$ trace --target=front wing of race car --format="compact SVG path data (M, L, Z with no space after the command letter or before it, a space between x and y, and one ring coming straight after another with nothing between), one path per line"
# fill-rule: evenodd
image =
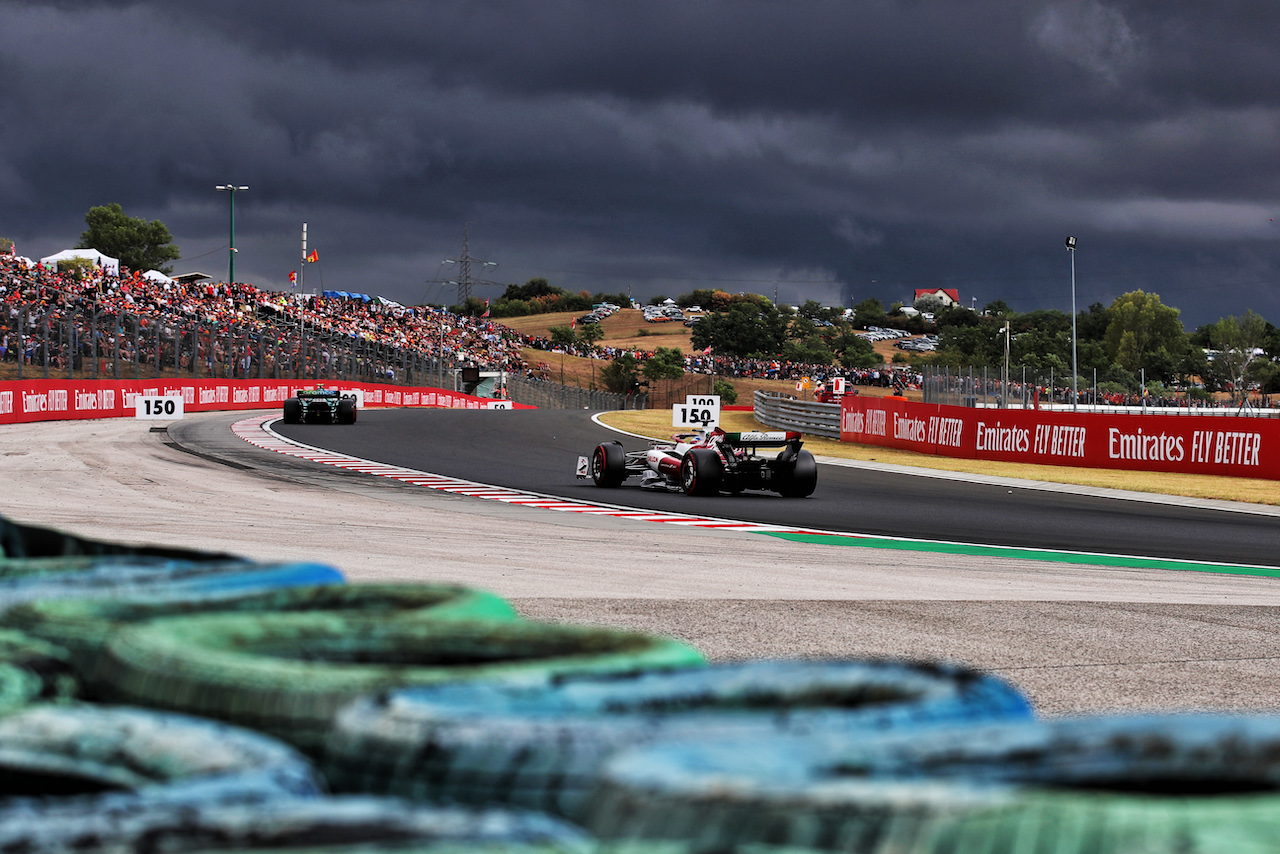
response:
M748 489L774 491L786 497L807 497L816 489L817 465L811 453L802 449L802 435L796 432L748 431L728 434L718 430L693 443L651 442L648 450L627 452L617 440L597 445L590 456L578 456L576 475L579 479L590 478L598 486L608 488L620 486L629 476L642 475L642 486L663 488L691 495L713 495L722 492L737 493ZM776 456L758 454L760 448L781 448Z

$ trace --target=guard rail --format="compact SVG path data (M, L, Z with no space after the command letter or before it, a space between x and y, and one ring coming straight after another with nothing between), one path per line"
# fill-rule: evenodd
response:
M840 438L840 404L803 401L774 392L759 390L754 393L754 413L756 420L770 427L798 431L807 434L836 439Z

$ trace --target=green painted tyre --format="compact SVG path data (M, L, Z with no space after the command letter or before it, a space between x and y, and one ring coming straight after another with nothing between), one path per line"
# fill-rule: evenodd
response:
M349 612L207 616L160 620L123 628L109 639L89 687L94 695L121 702L171 709L229 721L271 733L304 749L317 753L339 707L358 695L401 687L483 679L512 679L543 682L577 673L621 673L639 670L694 666L704 661L697 651L676 641L623 631L515 621L388 620Z
M850 661L762 661L713 665L702 668L618 675L565 677L550 684L460 683L408 689L356 699L338 713L320 765L333 790L402 796L415 800L504 805L541 810L578 821L609 757L630 747L673 739L695 742L734 736L766 743L788 733L913 731L929 724L1030 718L1031 710L1025 696L997 678L961 666L854 660Z
M390 799L362 798L272 798L236 803L217 803L190 798L184 802L154 799L146 795L110 795L75 799L54 813L39 810L30 815L13 808L7 815L0 801L0 850L38 852L151 852L242 851L255 849L278 852L328 851L341 852L480 852L484 854L591 854L594 849L581 830L539 814L427 807Z
M70 701L79 695L79 687L74 673L70 652L66 649L42 639L17 631L0 629L0 714L36 703L58 703Z
M292 748L262 735L212 721L140 709L79 705L71 706L33 706L0 718L0 831L24 811L60 810L67 805L61 796L117 794L133 796L144 793L149 800L188 804L194 799L212 802L262 799L268 797L314 797L322 792L322 782L309 763ZM15 797L38 800L39 806L15 804L6 799Z
M376 584L358 585L329 584L325 585L244 591L182 592L122 598L40 600L18 606L3 615L3 623L66 647L75 666L85 680L90 678L108 636L120 627L157 619L218 613L253 614L308 611L354 611L385 618L395 617L505 621L517 619L510 604L493 594L457 586Z
M1280 834L1280 717L1174 715L1137 717L1089 717L925 730L870 739L832 736L780 739L764 745L732 741L698 744L668 744L619 756L608 768L585 825L598 834L619 839L674 838L715 849L762 842L799 845L825 850L935 854L1101 854L1151 852L1205 854L1274 851Z

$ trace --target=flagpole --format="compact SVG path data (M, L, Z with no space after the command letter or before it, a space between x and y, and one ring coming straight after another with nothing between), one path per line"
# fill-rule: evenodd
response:
M302 226L301 257L301 263L299 269L299 293L305 293L305 275L307 252L307 223L304 222Z

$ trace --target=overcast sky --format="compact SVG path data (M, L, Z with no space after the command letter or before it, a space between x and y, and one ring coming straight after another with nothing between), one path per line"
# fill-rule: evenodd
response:
M321 261L306 270L306 285L382 294L406 302L453 300L455 287L428 283L454 277L467 222L472 256L499 264L473 273L504 284L541 276L565 288L672 295L707 286L844 305L868 297L909 301L915 288L957 287L965 304L1003 299L1017 311L1071 307L1069 234L1077 236L1076 289L1079 308L1141 287L1180 309L1188 328L1252 308L1280 325L1280 12L1276 2L1133 2L664 0L387 0L172 0L32 3L0 0L0 233L33 258L75 245L88 207L119 201L129 215L164 221L184 255L174 269L227 276L228 198L215 184L249 185L236 199L237 279L280 290L299 263L302 222Z

